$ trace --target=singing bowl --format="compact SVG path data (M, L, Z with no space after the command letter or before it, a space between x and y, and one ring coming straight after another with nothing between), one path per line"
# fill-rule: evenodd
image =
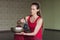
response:
M23 28L21 27L11 27L11 31L17 33L19 33L23 31Z

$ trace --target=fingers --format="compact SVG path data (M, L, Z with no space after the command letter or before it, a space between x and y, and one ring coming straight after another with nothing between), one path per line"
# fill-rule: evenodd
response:
M20 21L23 23L25 23L25 19L23 17Z
M18 35L24 35L21 33L14 33Z

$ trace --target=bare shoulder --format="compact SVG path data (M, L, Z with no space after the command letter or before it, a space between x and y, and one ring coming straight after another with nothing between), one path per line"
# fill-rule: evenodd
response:
M24 17L26 18L26 22L28 20L29 16Z
M26 19L30 18L28 17L30 16L26 16Z
M43 22L43 18L39 18L37 22L38 23Z

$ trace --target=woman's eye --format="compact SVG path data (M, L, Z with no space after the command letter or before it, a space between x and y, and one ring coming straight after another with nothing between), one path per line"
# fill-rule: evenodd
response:
M36 10L32 8L31 8L31 10Z

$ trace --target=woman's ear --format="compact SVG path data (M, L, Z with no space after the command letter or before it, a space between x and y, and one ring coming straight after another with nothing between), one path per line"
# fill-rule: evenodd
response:
M37 9L38 12L40 9Z

